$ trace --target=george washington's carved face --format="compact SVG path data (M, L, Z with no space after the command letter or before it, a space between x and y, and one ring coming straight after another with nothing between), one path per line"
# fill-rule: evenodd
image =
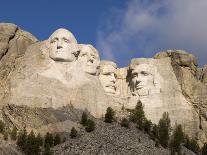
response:
M78 51L77 41L76 40L72 33L65 29L58 29L51 35L49 39L50 43L50 50L49 54L50 58L56 61L72 62L73 61L76 59L76 54Z
M78 61L80 62L83 69L83 71L84 71L89 74L95 75L97 71L97 68L100 62L99 54L98 53L96 49L91 45L81 45L80 48L80 53L78 57Z
M140 96L144 96L149 95L150 91L155 87L154 84L154 76L152 70L152 69L149 65L145 64L139 64L141 65L137 65L133 68L132 73L131 84L132 82L132 89L134 93L139 95Z

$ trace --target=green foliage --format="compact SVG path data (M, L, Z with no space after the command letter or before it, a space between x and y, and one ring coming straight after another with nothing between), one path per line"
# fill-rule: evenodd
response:
M151 120L149 120L145 118L144 120L143 127L144 131L149 134L150 134L151 130L152 124Z
M184 135L185 137L183 130L182 131L182 127L181 125L177 125L173 133L170 143L171 152L174 154L175 152L180 153L181 149L181 143L185 142L184 141Z
M170 133L170 121L169 114L166 112L164 112L161 119L159 120L158 127L158 138L161 145L165 148L168 146L169 137Z
M153 140L158 140L158 126L155 124L152 125L152 130L150 136Z
M186 135L185 138L184 146L190 150L198 154L200 150L199 146L196 140L193 138L192 139L190 138Z
M36 138L37 145L42 146L43 144L43 139L41 135L39 133Z
M54 146L55 146L61 143L61 138L59 134L56 134L54 138Z
M25 127L24 129L19 132L17 140L17 144L20 148L22 150L26 150L27 138L27 132Z
M32 130L28 136L27 138L26 149L25 151L24 149L25 154L30 155L37 155L40 151L40 147L38 143L34 133L33 130Z
M93 120L89 119L88 118L87 124L85 128L86 131L88 132L92 132L95 128L95 122Z
M128 119L124 118L121 120L120 126L121 124L122 127L129 128L129 123Z
M5 125L3 121L1 119L0 122L0 133L3 133L5 129Z
M77 137L77 129L76 131L75 127L72 127L70 134L70 137L73 138ZM87 126L87 123L86 124Z
M44 144L45 148L48 144L51 148L54 144L54 142L53 135L48 132L47 132L45 136L45 146Z
M201 154L203 155L207 155L207 143L205 143L202 148Z
M115 120L114 116L115 118L115 111L110 107L108 107L106 111L105 118L105 122L107 123L111 123Z
M137 123L137 127L141 130L143 129L143 125L145 117L145 112L144 114L143 106L141 102L142 101L139 101L136 106L135 109L128 109L128 110L130 113L129 117L130 121L135 122L133 123Z
M50 148L51 148L50 144L48 142L45 147L45 149L43 153L45 155L52 155L53 154Z
M88 118L88 116L86 112L84 112L82 113L81 122L80 123L84 126L86 126Z
M11 139L15 141L17 138L17 128L15 127L14 126L10 134L11 138Z

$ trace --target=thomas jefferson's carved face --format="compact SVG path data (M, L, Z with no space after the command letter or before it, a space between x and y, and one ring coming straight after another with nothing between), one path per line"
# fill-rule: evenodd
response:
M104 89L106 93L111 94L115 94L116 90L115 84L116 80L116 73L115 75L116 68L113 66L109 64L108 65L104 65L101 67L101 71L99 77L99 78Z
M50 58L51 58L56 61L60 61L71 62L75 60L75 52L76 54L78 50L77 43L77 42L75 38L72 34L72 33L65 29L58 29L53 33L49 39L50 41L50 50L49 54Z
M100 62L99 54L98 53L95 48L94 48L90 45L81 45L81 48L80 53L78 57L78 62L79 60L81 64L84 71L89 74L95 75L97 71L97 68Z
M133 90L134 93L140 95L140 96L144 96L149 95L149 91L154 87L154 78L151 68L150 69L149 65L145 64L139 64L141 65L136 65L132 71L132 79L131 79Z

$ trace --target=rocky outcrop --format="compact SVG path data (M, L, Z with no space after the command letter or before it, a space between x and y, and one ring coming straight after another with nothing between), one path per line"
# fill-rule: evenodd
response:
M15 64L16 60L24 55L27 47L32 44L38 41L33 35L28 32L21 30L20 28L13 24L4 23L0 23L0 101L3 96L5 90L7 86L5 85L5 81L9 75L15 68Z
M169 50L165 52L161 52L155 55L154 58L158 59L162 59L168 57L171 59L171 65L178 81L181 87L183 95L194 108L197 112L199 116L199 127L203 133L207 134L206 122L207 118L206 114L207 110L207 88L205 84L205 71L206 73L205 66L201 69L197 68L197 63L196 59L193 55L188 53L184 51L176 50ZM201 139L206 142L205 135L201 134L199 139Z
M156 59L142 58L132 59L129 68L130 71L128 75L128 79L132 96L129 101L129 106L135 106L138 99L143 103L145 113L148 119L157 124L159 120L164 112L168 112L171 120L171 125L175 127L175 124L181 124L185 127L185 132L191 135L196 135L199 131L199 115L189 101L185 97L182 92L182 90L174 72L174 70L171 64L171 60L168 56L160 59Z
M207 86L207 65L203 65L205 66L202 68L200 68L200 74L198 75L199 79L203 84Z
M173 126L177 123L184 125L185 132L200 139L202 143L206 141L207 129L206 107L207 96L206 81L207 71L206 67L199 69L197 67L197 60L193 55L181 50L169 50L158 53L152 58L136 58L132 59L128 67L120 68L112 61L100 61L99 54L97 50L91 45L79 44L73 34L69 31L65 29L58 29L47 40L39 42L30 34L13 25L7 24L2 24L0 28L2 40L0 46L1 52L0 69L0 85L1 117L10 126L15 126L19 128L25 126L41 131L49 130L50 127L59 132L58 125L65 128L69 124L77 125L77 122L80 117L80 112L87 110L95 117L99 118L104 116L106 108L109 106L116 110L118 117L126 116L125 108L134 108L139 100L143 103L146 116L154 123L158 123L164 112L168 112ZM76 111L80 111L77 118Z

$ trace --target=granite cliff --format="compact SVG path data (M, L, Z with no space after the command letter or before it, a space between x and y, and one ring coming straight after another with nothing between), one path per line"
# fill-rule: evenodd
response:
M181 50L170 50L159 52L152 58L136 58L132 59L129 65L124 68L118 68L114 62L104 60L100 60L99 53L92 45L82 44L78 43L74 35L69 31L65 29L58 29L46 41L39 41L31 34L12 24L1 23L0 26L0 108L0 118L10 127L15 126L18 128L25 126L29 129L45 132L49 129L55 132L61 130L69 130L72 126L76 125L80 118L81 112L86 110L90 112L92 116L99 118L103 116L107 107L111 106L117 113L120 118L127 114L126 109L135 107L138 101L142 101L147 118L152 120L153 123L157 123L161 117L163 112L168 112L173 126L176 124L182 124L186 133L193 137L197 138L200 144L206 142L207 132L207 66L198 69L196 57L191 54Z

